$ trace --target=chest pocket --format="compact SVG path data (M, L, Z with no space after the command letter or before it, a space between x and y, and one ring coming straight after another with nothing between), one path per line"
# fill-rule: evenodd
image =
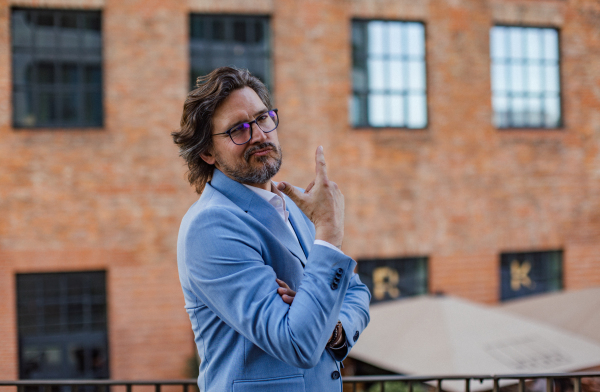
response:
M292 376L252 380L236 380L233 384L233 392L279 392L283 391L290 392L305 392L305 388L304 377L301 375L294 375Z

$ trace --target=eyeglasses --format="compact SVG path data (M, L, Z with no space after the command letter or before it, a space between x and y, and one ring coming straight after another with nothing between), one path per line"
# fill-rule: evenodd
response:
M277 128L279 120L278 117L278 109L270 109L257 117L255 120L238 124L225 132L214 134L212 135L219 135L228 134L234 144L238 145L242 145L248 142L252 139L252 123L256 124L261 130L264 133L268 133L273 131Z

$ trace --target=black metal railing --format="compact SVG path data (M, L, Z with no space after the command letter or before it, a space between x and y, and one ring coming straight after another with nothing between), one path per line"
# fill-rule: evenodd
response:
M374 376L348 376L343 378L344 392L438 392L462 390L466 392L476 391L511 392L600 392L600 372L578 372L572 373L481 375L429 376L406 376L396 375ZM150 392L152 388L157 392L175 391L180 392L199 392L195 379L181 379L179 380L23 380L14 381L0 380L0 392L57 392L86 392L90 390L98 392L140 392L145 391Z

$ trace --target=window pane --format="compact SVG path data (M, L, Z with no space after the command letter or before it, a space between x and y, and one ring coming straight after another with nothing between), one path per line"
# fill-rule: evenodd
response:
M494 92L503 92L508 90L506 75L507 75L507 67L503 64L492 64L492 87Z
M559 57L558 52L558 34L556 30L552 29L544 29L544 58L552 60L558 60Z
M505 48L505 41L507 38L506 29L503 27L493 27L490 32L490 40L491 40L490 44L491 54L492 58L497 59L501 59L506 57Z
M12 30L12 42L13 46L28 46L32 45L33 33L31 17L32 16L22 11L13 11L11 20Z
M385 62L382 60L369 60L368 63L369 74L368 72L369 88L372 90L382 90L386 88L385 81L386 80L385 73Z
M393 60L389 62L390 72L390 76L389 85L390 89L398 91L406 89L407 87L405 83L405 76L406 72L405 67L405 61Z
M388 27L389 47L389 53L394 56L398 56L402 54L402 47L403 43L402 34L402 27L401 23L395 23L391 22Z
M528 88L528 92L535 94L539 94L543 92L543 84L542 80L543 76L543 69L540 65L532 64L528 66L527 70Z
M425 72L423 62L411 61L408 64L408 72L409 90L425 90Z
M79 98L78 94L74 93L64 93L61 100L62 108L61 106L62 114L62 120L67 123L72 122L76 122L78 119L79 107Z
M235 41L243 43L248 42L248 39L246 29L246 23L243 21L236 21L233 23L233 27L234 41Z
M528 126L533 127L541 127L544 125L543 120L543 110L542 99L538 98L532 98L528 100L529 113L529 117L527 120Z
M509 127L509 120L508 116L509 106L507 97L502 95L496 94L493 99L494 119L494 123L496 127L500 128Z
M387 125L386 112L386 96L378 94L370 94L368 104L368 111L369 125L377 127L382 127Z
M385 29L385 22L370 22L368 25L368 51L369 55L383 55L385 51L385 39L384 35Z
M527 57L530 59L538 60L542 59L542 38L541 31L538 29L531 28L525 30L526 37Z
M559 74L557 66L552 65L545 67L545 86L547 91L554 92L558 92L560 83L559 82Z
M407 126L410 128L424 128L427 124L426 100L424 95L418 95L414 94L409 96L408 105L408 121Z
M388 125L394 127L401 127L406 126L405 109L405 98L401 95L390 95L389 98L389 109L390 117Z
M511 91L520 93L525 91L524 78L524 73L525 69L523 65L519 64L514 64L510 66L511 87Z
M523 58L523 39L524 39L521 28L511 28L509 31L509 54L512 59L519 59Z
M546 127L550 127L552 128L560 126L560 101L558 96L551 96L547 97L546 96L544 110L545 108L545 123Z
M406 27L408 39L408 54L412 56L423 57L425 48L424 35L424 26L420 23L406 23Z

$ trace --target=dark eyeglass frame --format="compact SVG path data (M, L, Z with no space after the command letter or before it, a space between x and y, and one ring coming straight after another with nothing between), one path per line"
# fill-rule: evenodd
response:
M260 115L255 119L251 121L241 123L234 126L226 131L221 133L213 134L211 135L220 135L227 134L230 138L233 143L237 145L242 145L248 143L252 139L253 135L253 129L252 124L256 124L257 127L264 133L269 133L277 129L279 123L278 108L272 108L274 109L269 109ZM242 143L236 143L233 139L231 133L233 129L237 127L242 124L249 124L250 135L248 140ZM271 111L275 112L276 116L276 120L275 128L269 131L264 131L258 123L258 118L262 115Z

